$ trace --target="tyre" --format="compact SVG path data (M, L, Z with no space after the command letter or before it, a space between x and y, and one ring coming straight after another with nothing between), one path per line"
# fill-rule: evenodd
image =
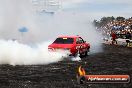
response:
M74 57L78 57L79 56L80 58L81 55L79 51L79 49L76 54L75 53Z
M84 56L88 56L89 54L89 49L87 49L84 55Z

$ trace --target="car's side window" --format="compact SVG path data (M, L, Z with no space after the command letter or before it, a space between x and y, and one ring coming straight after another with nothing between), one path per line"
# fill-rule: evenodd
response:
M76 44L79 44L84 43L84 40L80 37L76 39Z
M79 39L80 43L84 43L84 40L80 37Z
M79 38L76 38L76 44L80 44Z

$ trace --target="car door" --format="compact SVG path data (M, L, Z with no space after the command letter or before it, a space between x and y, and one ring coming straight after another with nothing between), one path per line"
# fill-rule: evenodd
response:
M79 39L81 43L81 52L84 53L87 51L86 44L84 40L80 37Z
M84 42L82 38L80 37L76 39L76 46L79 51L80 54L84 52Z

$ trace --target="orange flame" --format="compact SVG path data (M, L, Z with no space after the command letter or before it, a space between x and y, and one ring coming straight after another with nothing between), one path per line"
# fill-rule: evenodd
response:
M83 66L79 66L79 67L78 71L80 76L82 76L86 75L86 73L84 69L84 68L81 67Z

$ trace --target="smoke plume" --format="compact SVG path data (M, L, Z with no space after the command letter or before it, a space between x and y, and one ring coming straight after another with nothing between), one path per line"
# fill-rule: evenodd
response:
M90 21L90 17L87 14L79 12L58 10L51 14L50 12L45 13L41 12L38 13L35 6L33 5L31 0L2 0L4 1L0 1L0 50L0 64L10 64L14 65L19 64L46 64L56 62L62 60L62 56L66 54L62 53L52 53L48 52L47 48L49 43L47 45L47 41L52 40L54 40L57 36L62 35L79 35L83 37L86 41L90 43L91 47L91 52L93 53L99 51L100 51L101 37L95 30ZM23 27L28 28L28 32L26 32L22 33L18 30ZM18 41L12 41L12 39L16 40Z

